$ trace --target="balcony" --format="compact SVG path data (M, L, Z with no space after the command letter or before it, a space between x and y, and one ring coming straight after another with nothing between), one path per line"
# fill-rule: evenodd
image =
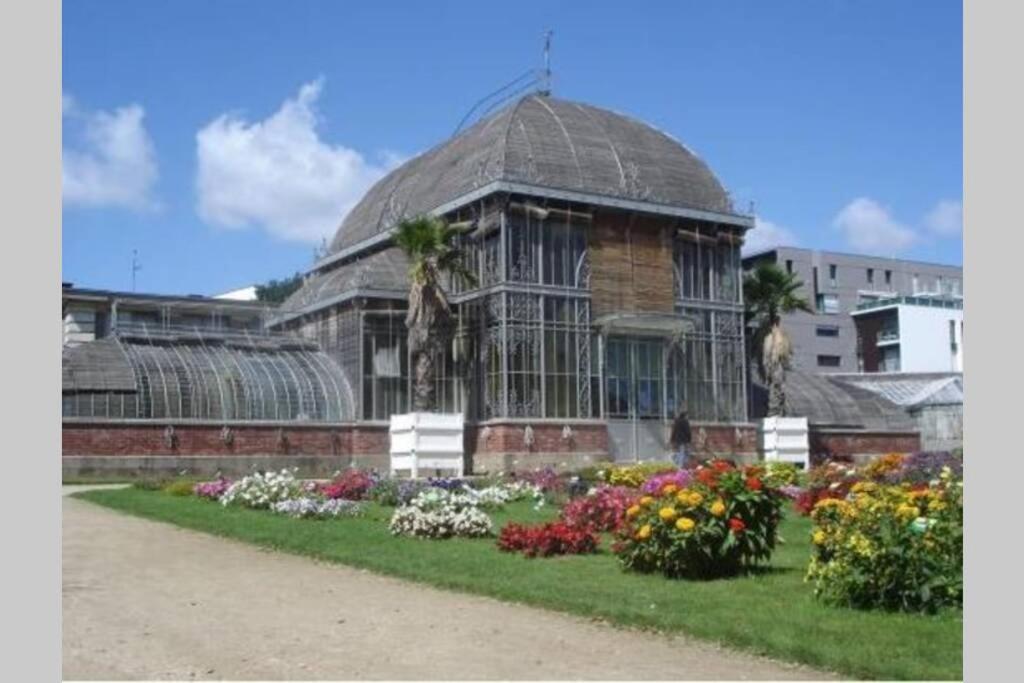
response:
M963 310L963 298L954 298L934 296L894 296L889 298L881 298L875 301L865 301L858 304L855 310L859 311L901 305L920 306L958 310Z
M879 331L877 338L877 345L892 344L899 344L899 329L884 329Z

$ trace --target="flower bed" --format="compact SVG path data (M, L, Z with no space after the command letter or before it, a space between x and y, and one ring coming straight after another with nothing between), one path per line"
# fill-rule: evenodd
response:
M624 466L613 466L603 471L604 482L614 486L624 486L634 488L639 488L653 475L679 470L673 463L650 462Z
M492 523L490 517L478 507L475 499L460 493L452 493L445 489L432 487L418 494L409 504L399 507L392 516L389 527L392 534L436 539L449 538L454 536L477 537L491 535Z
M653 475L640 487L642 492L649 495L656 495L661 491L665 484L673 484L680 488L684 488L689 485L692 478L692 474L690 470L675 470Z
M816 595L825 602L853 607L932 612L944 607L961 607L963 598L963 484L956 479L948 467L937 481L916 488L908 484L883 486L873 482L859 482L852 487L848 500L824 500L817 503L812 512L814 549L806 579L814 583Z
M322 485L319 489L323 496L329 499L343 499L356 501L366 499L368 492L377 480L372 474L358 469L350 469L342 473L329 483Z
M599 541L597 536L590 530L573 527L563 522L552 522L533 526L509 523L502 529L497 543L500 550L507 552L521 552L528 558L570 554L583 554L596 552Z
M602 532L616 531L624 522L626 510L635 503L638 495L636 490L626 487L601 486L584 496L573 499L566 503L561 512L561 520L570 527L582 530L586 529Z
M303 492L303 487L295 477L294 470L283 469L279 472L258 473L247 476L230 485L220 498L221 504L225 506L235 504L257 509L268 509L273 504L287 499L300 497Z
M367 492L367 498L381 505L392 507L407 504L427 486L418 480L399 479L391 477L378 477Z
M221 477L216 480L207 482L201 482L195 485L192 492L198 497L210 500L219 500L230 487L232 483L231 480Z
M625 568L642 572L659 572L670 578L709 578L733 575L750 565L769 559L774 548L784 498L778 490L763 481L763 467L737 468L728 462L715 461L694 469L694 481L685 489L669 483L656 495L645 495L626 511L626 522L620 529L614 550Z
M273 512L299 518L309 518L322 519L355 516L362 514L362 505L358 502L341 498L333 498L324 499L316 497L301 497L280 501L272 504L270 508Z

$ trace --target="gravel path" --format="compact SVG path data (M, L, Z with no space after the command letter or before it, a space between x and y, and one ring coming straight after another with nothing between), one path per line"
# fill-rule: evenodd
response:
M474 596L450 593L337 565L331 565L120 514L86 502L62 497L63 644L63 679L645 679L818 680L830 675L730 651L687 639L618 629L569 616Z

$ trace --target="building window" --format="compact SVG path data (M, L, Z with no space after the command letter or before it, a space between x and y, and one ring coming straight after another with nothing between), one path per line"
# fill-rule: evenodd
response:
M834 326L828 325L826 326L816 326L816 335L819 337L839 337L839 326Z
M738 304L740 291L741 260L739 247L730 243L713 241L706 235L698 234L697 239L687 238L676 240L674 248L674 285L676 299L685 299L713 300Z
M820 367L840 367L841 357L834 355L817 355L817 365Z
M890 286L891 285L892 277L892 271L890 270L885 270L884 277L886 286Z
M789 275L793 273L793 261L791 260L786 260L785 263L786 271Z
M834 294L819 294L817 303L818 313L835 314L839 313L839 303L838 296Z
M837 266L834 264L829 264L829 275L830 285L833 287L837 286Z
M880 350L881 354L879 369L882 372L900 372L900 356L898 347L887 347Z
M866 279L868 284L874 284L874 268L867 268L866 273Z
M392 414L407 412L409 403L408 389L409 385L408 361L404 320L401 314L367 313L364 319L363 344L363 417L368 420L388 420Z

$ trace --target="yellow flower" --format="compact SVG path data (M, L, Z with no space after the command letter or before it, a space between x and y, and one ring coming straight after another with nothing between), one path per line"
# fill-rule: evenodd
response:
M659 510L659 516L664 522L670 523L675 520L678 515L676 511L673 507L664 507Z
M643 506L650 506L654 502L654 498L650 496L644 496L639 499L639 504Z
M819 545L823 545L827 539L827 535L824 531L819 529L814 532L812 537L814 544Z
M689 504L694 507L700 505L703 501L703 496L698 492L695 491L690 494L689 499Z
M651 535L652 530L650 524L645 524L637 531L636 537L640 540L644 540L648 539Z
M916 506L905 504L900 504L896 510L896 514L906 519L914 519L919 515Z
M686 517L680 517L676 522L676 527L679 531L686 532L692 531L695 526L695 523L693 519Z
M679 490L679 486L673 483L668 483L663 486L661 491L662 495L671 495Z
M638 505L633 505L627 509L626 513L628 518L632 518L638 515L641 511L641 507Z
M935 499L930 501L928 505L928 510L932 512L939 512L943 510L947 507L946 503L942 502L941 500Z
M724 503L721 499L717 499L710 507L710 511L712 515L718 517L722 517L726 512L726 507Z

